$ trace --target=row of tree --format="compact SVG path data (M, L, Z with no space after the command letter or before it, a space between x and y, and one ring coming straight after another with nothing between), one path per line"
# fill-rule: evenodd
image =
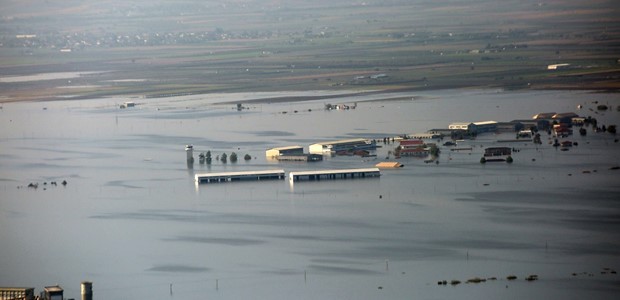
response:
M231 163L232 162L233 163L237 162L238 158L237 153L233 152L229 155L225 154L227 153L222 153L221 155L217 155L215 158L216 161L220 161L223 163L227 163L229 159ZM211 164L213 160L212 156L211 151L207 151L206 153L204 152L199 154L199 163L202 164ZM252 159L252 158L249 154L245 154L244 159L244 160L248 161Z

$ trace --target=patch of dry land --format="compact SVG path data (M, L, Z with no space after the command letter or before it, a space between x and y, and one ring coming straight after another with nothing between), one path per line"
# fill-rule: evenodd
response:
M331 1L230 1L226 2L178 1L162 3L150 1L48 1L30 0L4 4L0 28L0 101L45 101L57 99L87 99L105 97L155 97L222 92L333 90L360 92L369 91L392 91L470 87L498 87L508 89L583 89L616 92L620 87L620 27L619 10L614 1L508 1L474 0L465 2L443 1L367 1L342 3ZM549 66L562 65L552 71Z

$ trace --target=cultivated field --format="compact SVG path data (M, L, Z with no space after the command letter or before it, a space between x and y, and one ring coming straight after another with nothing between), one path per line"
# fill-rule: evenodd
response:
M326 0L316 1L175 1L167 4L150 1L68 1L56 2L30 0L4 3L0 28L0 101L75 99L117 96L124 97L162 97L168 95L246 91L329 90L348 90L352 91L438 89L461 87L500 87L508 89L586 89L616 91L620 88L620 27L619 10L613 1L500 1L484 0L458 1L409 1L405 0L334 3ZM1 78L56 72L99 72L68 79L6 81ZM558 70L546 70L549 64L570 64Z

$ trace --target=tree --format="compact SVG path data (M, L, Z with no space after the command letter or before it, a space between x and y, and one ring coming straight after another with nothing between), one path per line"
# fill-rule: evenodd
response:
M220 158L220 159L222 163L226 163L227 161L227 154L225 153L223 153Z
M252 157L248 154L247 153L244 157L244 160L248 161L252 159Z
M211 164L212 160L211 153L212 152L208 151L206 153L206 162L207 164Z
M432 157L438 157L440 152L440 150L437 146L433 144L430 148L430 152Z
M233 151L230 155L230 161L233 163L237 162L237 154L234 152Z

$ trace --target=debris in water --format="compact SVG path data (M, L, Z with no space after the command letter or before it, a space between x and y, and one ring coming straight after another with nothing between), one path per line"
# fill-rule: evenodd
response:
M533 281L538 280L538 275L530 275L526 277L525 280L528 281Z

